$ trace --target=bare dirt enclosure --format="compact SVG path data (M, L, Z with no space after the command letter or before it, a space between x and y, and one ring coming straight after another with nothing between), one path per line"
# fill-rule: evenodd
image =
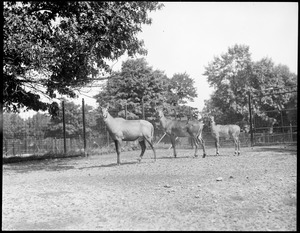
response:
M202 230L262 230L275 230L296 231L296 214L297 150L296 146L273 146L267 147L241 148L241 156L233 156L233 148L220 148L220 156L215 156L215 148L207 149L207 158L193 158L193 149L188 150L178 149L178 158L173 158L171 150L157 150L157 161L153 162L153 154L151 150L147 150L141 163L136 163L140 151L121 152L121 166L116 166L116 153L98 156L38 161L32 161L3 165L2 206L2 230Z

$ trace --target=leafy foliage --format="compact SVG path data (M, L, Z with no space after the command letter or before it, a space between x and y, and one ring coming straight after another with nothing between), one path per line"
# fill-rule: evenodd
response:
M4 45L3 52L3 79L4 83L3 96L4 110L17 112L22 107L35 110L48 110L53 115L58 109L57 103L51 103L52 98L55 98L57 93L74 98L76 88L81 87L95 78L101 79L101 75L111 71L106 61L117 59L126 52L130 57L137 53L146 54L142 40L137 39L137 33L141 31L141 24L150 24L151 20L146 12L160 9L163 5L156 2L100 2L96 1L70 2L30 2L26 2L4 2L3 19L4 17L3 38ZM40 98L45 95L51 99L48 103Z
M101 92L97 95L95 97L101 106L109 104L117 109L123 109L127 103L127 110L131 113L138 115L142 115L142 100L144 103L144 108L153 108L158 103L164 101L164 83L167 79L163 72L157 70L153 71L152 67L149 66L143 57L139 59L129 59L122 63L122 67L120 72L115 72L104 85Z
M194 97L197 97L196 89L194 86L194 80L190 78L188 74L184 73L181 74L179 73L175 74L174 74L170 81L168 85L168 91L167 102L174 106L178 105L179 104L186 104L188 99L189 100L193 100Z
M4 139L9 138L19 139L23 137L25 135L26 131L26 124L24 120L17 114L11 113L3 113L3 133Z
M247 91L249 87L249 77L251 74L251 67L252 63L251 59L251 55L249 51L249 47L244 45L236 45L229 48L227 53L223 54L219 57L215 57L213 62L209 63L204 74L207 78L210 85L215 88L215 92L211 95L211 100L207 101L204 110L203 115L214 114L216 122L220 122L235 123L231 120L241 120L244 116L248 114L248 100Z
M217 122L223 124L228 124L249 119L248 96L250 92L254 113L264 120L273 122L280 115L280 111L291 105L295 96L291 91L291 87L297 86L297 76L289 71L288 67L284 65L279 65L275 66L273 62L270 58L264 58L257 62L252 61L248 46L242 45L235 45L229 48L227 53L223 54L219 57L215 57L213 62L209 63L204 74L211 86L216 88L210 99L205 103L205 107L202 112L203 115L214 115ZM273 113L266 113L269 111L273 111ZM294 101L294 106L297 104Z
M195 87L194 86L194 80L189 77L187 73L180 74L176 74L170 79L161 70L153 70L143 57L138 59L129 59L122 64L121 71L113 74L103 86L99 94L95 96L99 104L103 106L109 104L119 112L119 116L125 116L124 111L125 105L127 104L128 115L133 114L130 118L141 118L142 112L142 103L143 101L146 118L155 120L154 108L158 106L162 106L169 112L176 112L177 117L182 117L189 112L188 106L179 106L179 104L183 104L197 96Z
M66 136L68 138L76 138L80 137L83 133L83 124L82 107L81 105L77 105L64 99L65 110ZM63 117L62 108L60 108L59 115L52 117L47 126L45 133L45 137L50 137L63 138ZM96 114L89 111L93 110L91 106L85 105L86 131L86 137L90 137L94 127L96 127Z
M49 116L45 114L37 113L30 118L26 120L27 127L26 130L27 137L44 138L45 134L45 132L51 119L50 116Z

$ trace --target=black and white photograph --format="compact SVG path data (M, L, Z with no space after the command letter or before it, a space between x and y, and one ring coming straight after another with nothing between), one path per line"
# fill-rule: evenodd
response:
M8 231L265 231L297 231L297 148L298 50L298 2L197 2L174 1L168 2L140 1L3 1L3 82L1 114L2 150L2 196L1 231Z

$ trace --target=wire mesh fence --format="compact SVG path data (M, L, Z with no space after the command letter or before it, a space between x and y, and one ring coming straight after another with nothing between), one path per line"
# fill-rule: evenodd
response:
M291 120L291 116L294 116L295 119L297 119L297 108L292 109L288 109L280 111L275 110L271 111L266 111L266 115L273 116L269 121L263 121L256 115L254 115L253 124L253 145L277 144L292 143L297 143L297 120Z
M91 154L98 154L116 151L114 143L110 137L109 133L103 120L101 118L96 133L90 132L88 136L84 135L84 131L80 134L70 137L66 137L61 133L52 137L43 138L43 136L21 135L15 135L9 138L3 135L3 157L18 156L56 154L76 154L81 155L86 153ZM251 144L251 137L250 133L240 132L240 145L246 147L252 145L280 144L287 143L297 143L297 108L290 108L279 111L275 110L265 112L269 120L263 120L259 115L254 112L253 114L252 131L253 141ZM165 134L161 127L158 119L154 110L150 108L141 108L144 110L135 116L140 119L144 119L150 121L154 126L154 146L157 148L163 148L170 149L171 145L169 136ZM215 141L211 134L209 127L204 127L202 136L205 142L205 147L215 147ZM176 139L176 148L194 148L192 139L188 137L182 137ZM122 150L135 150L140 148L138 141L133 142L122 142ZM124 109L116 109L110 110L110 114L114 117L121 117L126 118L126 110L124 106ZM233 147L234 143L232 139L228 138L220 138L220 147ZM191 118L191 111L188 110L189 116L184 116L182 120L186 120ZM175 115L169 114L168 117L176 120L176 112Z

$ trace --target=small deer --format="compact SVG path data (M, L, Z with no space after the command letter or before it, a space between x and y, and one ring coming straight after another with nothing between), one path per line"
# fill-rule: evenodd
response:
M240 128L238 125L231 124L227 125L220 125L215 123L214 118L212 115L210 118L210 123L211 133L213 137L215 140L216 151L216 155L219 155L219 146L220 148L219 141L219 137L230 138L231 138L234 140L235 146L235 150L234 155L240 155L240 144L239 140Z
M195 147L195 152L194 156L197 157L197 151L200 143L202 144L203 150L203 159L206 155L204 141L202 138L202 131L204 124L201 122L196 120L188 121L181 121L177 120L169 119L164 116L163 109L158 108L160 109L157 109L158 116L162 127L166 134L170 136L171 142L173 149L173 154L176 159L177 155L175 145L176 137L186 137L190 136L193 140Z
M114 118L109 114L108 110L109 106L105 107L101 107L102 112L102 116L111 137L114 140L116 149L117 157L117 164L120 165L120 154L121 150L120 149L122 141L133 141L138 140L142 150L138 162L140 162L144 154L146 147L145 141L147 141L151 147L153 151L154 155L154 161L156 161L156 153L152 143L153 139L154 132L154 128L152 124L148 121L144 120L126 120L122 118Z

